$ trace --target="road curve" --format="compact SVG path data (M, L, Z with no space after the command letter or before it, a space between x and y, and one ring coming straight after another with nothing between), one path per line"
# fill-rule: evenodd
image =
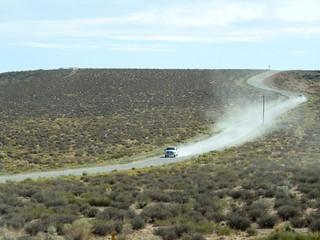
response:
M71 175L78 176L83 174L84 172L90 174L109 172L116 170L126 170L134 168L141 168L153 166L157 166L177 162L181 162L191 158L194 154L187 155L175 158L165 158L161 156L155 157L148 159L134 162L126 164L122 164L92 167L72 169L62 170L57 170L45 172L39 172L27 173L11 175L4 175L0 176L0 182L13 181L21 181L25 179L30 179L49 178L61 176L65 175ZM258 88L282 94L288 97L297 96L297 93L286 91L274 89L268 87L263 84L263 80L270 76L279 72L280 71L268 71L261 74L254 76L248 80L248 84ZM210 149L211 151L216 149Z
M299 96L298 95L298 93L285 90L275 89L268 86L264 84L264 80L269 77L282 71L271 70L273 71L268 71L258 75L256 75L247 80L248 84L254 87L269 91L281 94L285 96L290 98Z

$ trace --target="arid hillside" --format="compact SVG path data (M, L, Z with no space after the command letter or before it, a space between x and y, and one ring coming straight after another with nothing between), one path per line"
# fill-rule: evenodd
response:
M242 104L260 99L259 91L248 87L244 88L244 80L258 72L254 70L160 70L126 69L58 69L60 70L16 72L0 74L0 111L1 115L0 124L0 172L15 172L42 169L50 169L87 164L105 163L145 152L151 152L168 144L180 143L198 134L210 131L209 126L213 121L231 105Z
M269 84L307 94L309 100L274 121L272 130L254 141L218 152L211 152L185 162L159 167L153 167L95 175L84 174L79 177L67 176L56 179L25 180L21 182L8 182L0 185L0 234L11 239L52 239L57 240L72 239L87 240L111 238L111 234L116 234L116 239L175 240L210 240L214 239L237 240L244 239L277 240L289 239L304 240L319 240L320 226L320 130L319 126L320 106L320 71L292 71L281 73L269 80Z

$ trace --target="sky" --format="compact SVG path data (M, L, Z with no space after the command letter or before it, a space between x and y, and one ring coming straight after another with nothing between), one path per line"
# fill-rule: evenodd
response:
M70 68L146 68L169 69L264 69L287 70L320 70L320 0L314 0L0 0L0 72L45 69Z

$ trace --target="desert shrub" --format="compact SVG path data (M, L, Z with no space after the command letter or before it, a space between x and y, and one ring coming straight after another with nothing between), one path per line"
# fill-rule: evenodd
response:
M312 221L309 227L312 232L320 232L320 219L315 219L317 220Z
M214 192L215 196L217 196L217 197L222 199L223 198L228 194L229 190L225 189L220 189L222 190L218 190Z
M273 228L275 225L278 219L278 217L274 215L265 215L263 216L257 220L258 225L262 228Z
M83 219L78 219L80 220L77 220L71 224L65 224L63 230L66 239L69 240L88 240L91 232L92 226L87 220Z
M306 218L303 218L295 216L296 217L291 218L290 221L290 222L294 228L304 228L308 226L308 222Z
M61 214L57 216L56 215L55 221L59 223L66 224L70 224L77 220L78 218L77 216L68 214Z
M111 203L113 201L108 198L102 197L97 197L95 198L90 198L87 200L90 205L93 206L109 206Z
M115 192L111 194L110 195L109 197L113 200L110 205L115 207L117 206L121 206L121 208L126 209L124 208L129 208L130 206L134 201L135 200L131 192L126 191L124 192Z
M257 229L253 228L254 227L249 227L246 231L246 233L250 236L254 236L258 235L258 233Z
M108 207L103 210L103 211L98 213L97 216L98 219L109 220L114 219L118 219L119 217L119 211L117 208L109 207Z
M143 208L148 205L151 201L151 200L148 196L147 194L143 193L141 194L139 194L136 198L136 207L140 209Z
M307 195L309 199L315 199L320 197L320 190L318 189L314 189L307 194Z
M185 240L203 240L207 239L200 233L197 233L196 232L192 233L186 233L182 234L182 238L180 239Z
M59 206L63 206L67 205L67 201L65 197L56 192L52 191L40 191L32 195L31 199L36 202L45 204L48 207Z
M296 233L288 232L276 232L271 234L267 237L263 238L263 240L318 240L320 239L319 236L315 235L305 235Z
M0 226L5 226L10 228L19 229L23 227L25 223L25 220L23 216L16 214L11 213L7 215L1 217L0 222Z
M154 234L159 236L162 237L163 240L171 240L178 239L178 237L176 233L176 230L174 226L170 226L172 227L160 227L156 229L155 228Z
M233 190L229 192L230 197L232 197L234 199L239 199L241 196L241 192L236 190Z
M100 212L98 208L92 207L90 207L90 208L85 211L84 210L84 215L89 218L93 218L96 217L99 212Z
M125 237L133 232L133 230L131 224L127 223L125 224L123 224L122 233L122 234L124 237L125 240L127 238Z
M138 216L136 216L132 219L131 219L130 223L132 226L133 230L136 230L144 228L145 224L145 220L141 217L137 215Z
M265 214L265 210L264 209L256 208L252 208L254 209L250 209L247 213L248 217L253 221L255 221L259 218L263 216Z
M107 207L107 208L97 214L97 218L99 219L106 220L124 220L122 219L127 218L131 219L134 218L137 214L133 211L130 209L126 210L114 208L112 207Z
M50 226L48 227L46 232L39 232L36 237L37 240L58 240L61 238L58 235L57 230L54 226Z
M247 190L241 190L240 193L240 198L244 200L254 200L256 198L255 193L254 195L251 191Z
M184 234L189 233L191 231L191 227L187 224L179 224L175 226L176 233L178 237L180 237Z
M274 204L274 208L278 208L284 206L296 206L294 207L298 206L298 203L297 202L292 200L293 199L285 198L279 198L281 199L276 199Z
M206 213L205 217L209 220L212 221L214 221L218 223L222 221L225 221L226 219L226 217L222 212L218 211L219 212L214 212Z
M244 231L248 228L250 227L250 221L245 217L240 217L236 216L234 217L230 217L227 223L230 228L238 230Z
M190 200L189 196L184 192L178 191L172 191L174 192L170 192L169 195L171 199L171 201L178 203L184 204L189 202Z
M200 213L197 211L191 210L193 211L188 212L186 215L186 217L196 222L200 222L200 221L204 220L204 216Z
M147 201L149 200L138 200L135 204L136 208L141 209L148 205L150 201L151 200Z
M121 220L116 220L114 223L114 225L116 233L121 233L123 229L124 225L123 221Z
M18 238L17 233L14 231L6 227L0 227L0 240L17 240Z
M33 221L35 222L31 222L27 224L24 228L27 233L34 236L35 235L46 230L47 228L45 224L41 221Z
M2 204L1 202L0 207L0 213L1 215L6 214L12 213L14 211L14 207L6 204Z
M116 233L115 232L115 225L113 221L109 221L97 220L96 222L95 220L92 226L92 233L97 234L95 235L106 236L108 234Z
M287 220L296 216L300 216L301 215L301 211L295 207L291 206L282 206L277 209L277 213L279 217L286 221Z
M141 213L141 216L147 219L151 222L153 222L158 219L161 220L169 218L173 216L173 214L169 206L167 205L159 204L155 204L157 205L147 206L145 207Z
M158 191L153 190L151 191L146 192L146 193L151 200L153 201L166 202L170 202L171 200L171 199L170 195L166 193L162 193Z
M273 198L275 195L275 190L270 188L271 189L267 189L264 193L264 196L267 198Z

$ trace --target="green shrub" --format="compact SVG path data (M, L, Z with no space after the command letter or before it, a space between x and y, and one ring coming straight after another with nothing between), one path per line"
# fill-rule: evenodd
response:
M254 227L249 227L246 231L246 233L250 236L254 236L258 235L258 233L257 229L253 228Z
M157 205L146 206L141 213L141 216L147 219L148 221L153 222L157 220L161 220L169 218L173 216L173 213L169 206L161 204L155 204Z
M108 220L124 220L122 219L127 218L131 219L134 218L137 214L133 211L129 209L130 210L116 209L118 208L108 207L103 210L103 211L98 213L97 215L97 219Z
M320 232L320 219L317 219L312 222L311 223L309 227L312 232Z
M162 237L163 240L171 240L178 239L178 237L176 233L176 230L174 226L170 227L160 227L156 229L155 228L154 234L159 236Z
M18 236L16 232L6 227L0 227L0 240L17 240L18 238Z
M197 211L192 210L188 212L186 216L188 218L196 222L199 222L204 220L204 216L200 213Z
M85 211L84 214L85 216L89 218L93 218L97 216L99 212L100 212L98 208L92 207L91 207Z
M92 226L87 220L83 219L78 219L80 220L77 220L71 224L65 224L63 228L63 231L67 240L88 240L91 232Z
M145 220L141 217L137 215L138 216L136 216L132 219L131 219L130 223L132 226L133 230L136 230L144 228L145 224Z
M178 224L180 225L176 225L175 228L177 236L180 237L184 234L189 233L191 231L191 227L187 224Z
M230 218L227 223L228 223L228 226L233 229L244 231L248 228L250 227L250 221L245 217L239 217L235 216L237 217L230 217Z
M181 239L184 240L203 240L207 239L200 233L196 233L196 232L194 233L185 233L183 234Z
M5 226L10 228L19 229L23 227L25 223L25 221L24 216L17 214L10 213L10 214L2 216L0 222L0 226Z
M230 193L230 197L232 197L234 199L239 199L241 196L241 192L236 190L231 190L233 191L230 191L229 195Z
M35 222L31 222L26 225L25 228L24 228L27 233L34 236L35 235L46 230L47 228L43 222L41 221L33 221Z
M263 228L273 228L275 225L278 219L278 217L274 215L265 215L260 218L259 218L257 222L260 227Z
M316 235L304 235L296 233L286 232L276 232L278 233L274 233L267 237L260 239L263 240L320 240L320 237Z
M69 224L70 224L77 220L78 218L78 216L67 214L61 214L55 217L55 219L56 223Z
M109 220L114 219L118 219L119 217L119 211L117 208L109 207L108 207L103 210L103 211L98 213L97 216L98 219Z
M308 226L308 222L306 218L296 217L294 217L290 219L290 222L294 228L304 228Z
M99 198L91 198L87 200L90 205L93 206L108 206L110 205L112 201L108 198L101 197Z
M165 202L170 202L171 200L171 198L169 194L165 193L160 193L162 192L151 190L153 191L148 191L147 194L150 199L154 201Z
M97 234L95 235L106 236L108 234L116 233L115 232L115 225L113 221L108 221L96 220L98 221L94 221L92 228L92 233Z
M60 238L57 233L57 229L53 226L49 226L47 230L47 232L39 232L37 235L36 239L39 240L59 240Z
M255 208L250 210L249 210L247 214L249 218L253 221L257 221L257 219L261 217L265 214L265 210L263 209Z
M294 217L299 216L301 215L301 211L295 207L291 206L282 206L278 208L277 211L278 216L284 220L285 221L289 219Z

